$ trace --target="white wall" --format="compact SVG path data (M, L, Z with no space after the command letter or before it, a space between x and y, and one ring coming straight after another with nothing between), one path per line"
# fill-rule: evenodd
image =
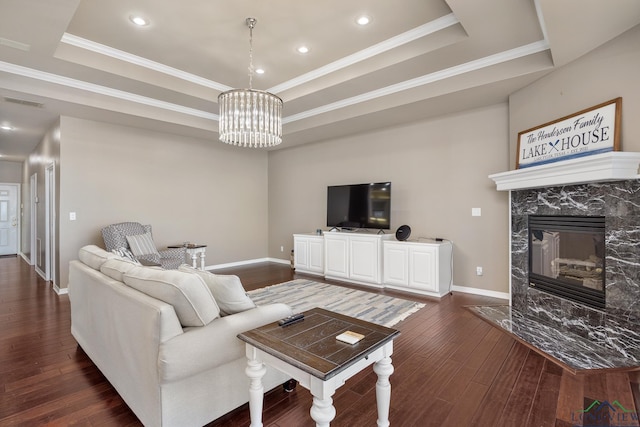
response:
M207 265L263 258L267 256L267 153L260 150L249 150L230 147L216 140L201 140L135 128L66 117L61 117L61 172L60 219L61 287L66 287L69 261L77 258L77 250L88 243L104 246L100 231L103 226L122 221L136 221L152 225L154 238L159 247L188 241L207 244ZM77 221L69 221L69 212L76 212Z
M22 163L20 162L4 161L0 160L0 183L22 183Z
M392 233L403 223L412 227L411 238L426 237L442 237L454 241L454 285L508 293L508 213L507 194L497 192L488 175L508 169L508 108L506 103L431 120L337 140L269 152L269 256L287 259L293 244L292 233L314 232L318 227L326 230L326 193L328 185L392 181ZM482 207L482 217L471 217L471 207ZM484 267L484 276L475 276L476 266ZM280 246L286 250L280 253Z
M640 151L640 85L638 76L640 72L640 26L636 26L610 42L542 78L525 88L512 94L509 101L510 121L510 167L514 170L517 151L517 136L519 132L560 118L613 99L622 96L621 139L621 151Z
M21 228L21 251L42 274L46 273L46 243L47 239L46 232L46 199L45 172L47 167L53 164L55 169L56 192L59 196L59 154L60 150L59 131L59 121L55 121L48 130L38 145L24 163L22 181L22 202L23 206ZM32 208L36 221L36 248L32 247L31 240L32 218ZM39 200L36 204L31 198L31 178L34 174L36 178L36 195ZM56 274L54 278L55 285L59 285L59 268L55 268ZM58 207L58 200L54 200L54 206ZM59 260L59 255L56 251L55 258Z

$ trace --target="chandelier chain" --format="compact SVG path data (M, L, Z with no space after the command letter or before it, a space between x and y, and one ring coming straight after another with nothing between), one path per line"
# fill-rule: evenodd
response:
M253 60L253 29L257 21L255 18L247 18L246 23L249 28L249 65L248 69L249 83L249 89L253 89L252 84L252 80L254 71Z

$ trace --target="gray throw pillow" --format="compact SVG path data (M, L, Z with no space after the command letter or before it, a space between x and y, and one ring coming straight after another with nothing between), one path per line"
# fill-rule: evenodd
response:
M113 249L111 252L115 254L124 259L137 263L137 265L141 265L140 263L129 249L124 247L120 247L122 248Z
M152 254L159 254L156 248L150 233L144 233L146 234L126 236L126 238L132 253L137 257Z
M188 272L198 275L205 283L213 295L220 309L221 316L224 316L245 311L257 307L247 294L238 276L232 275L218 275L207 271L199 270L185 264L179 266L179 271Z

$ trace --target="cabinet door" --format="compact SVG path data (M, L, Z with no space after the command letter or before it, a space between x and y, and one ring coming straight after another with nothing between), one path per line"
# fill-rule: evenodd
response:
M407 286L409 282L408 275L408 248L406 245L398 244L383 244L384 250L383 258L384 260L384 270L383 268L384 283L401 286Z
M380 283L379 246L380 243L378 239L364 238L360 238L353 236L350 240L349 257L350 255L350 279L368 282Z
M309 243L308 239L295 237L294 240L294 268L301 270L309 270Z
M309 270L312 271L322 273L324 270L324 244L322 239L314 239L309 239L308 254L308 262Z
M325 235L325 252L325 265L324 272L326 276L343 277L349 277L348 264L348 239L340 236L329 236Z
M437 292L438 291L437 268L437 259L438 249L434 247L416 247L411 248L409 252L409 286L420 289Z

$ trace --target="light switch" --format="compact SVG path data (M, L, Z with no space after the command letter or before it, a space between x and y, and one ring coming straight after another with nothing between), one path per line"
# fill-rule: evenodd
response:
M481 208L472 208L472 216L481 216Z
M70 221L75 221L76 219L76 212L71 212L70 211L69 216Z

